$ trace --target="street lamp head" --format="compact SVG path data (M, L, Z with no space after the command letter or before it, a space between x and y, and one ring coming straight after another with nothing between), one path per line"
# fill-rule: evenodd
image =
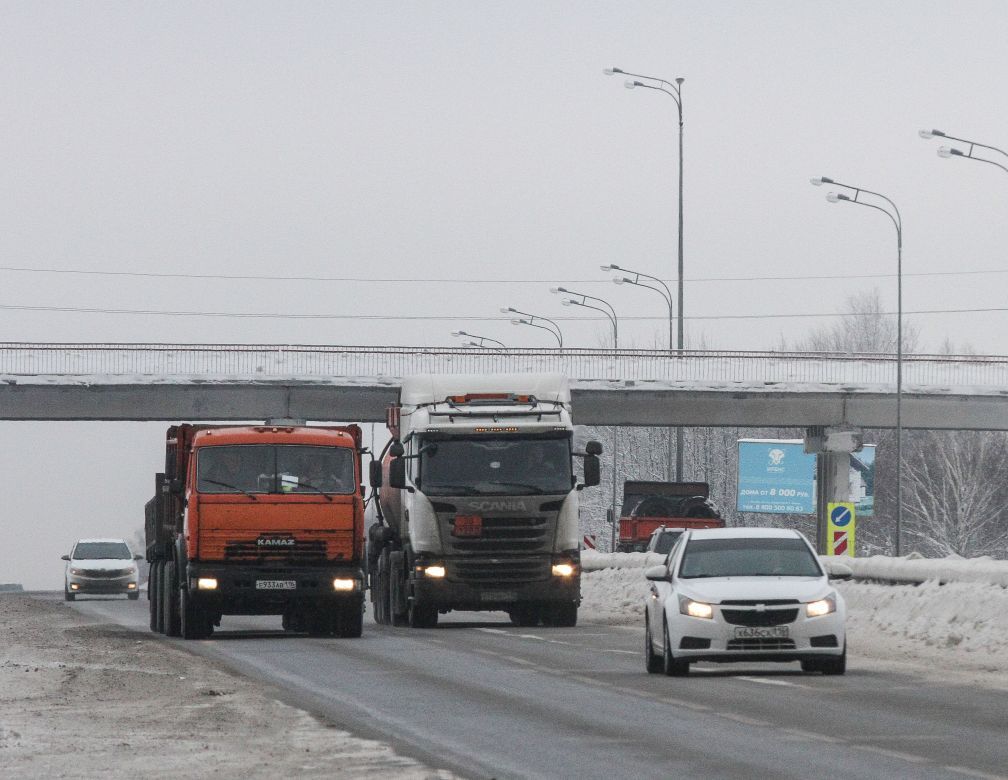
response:
M937 154L941 157L946 158L953 156L965 156L961 150L946 146L942 146L937 150Z
M624 86L628 89L633 89L637 86L639 86L642 84L640 82L632 80L625 80Z
M603 73L608 76L616 74L622 74L625 72L620 69L616 67L610 68L604 68Z
M549 289L550 293L554 294L565 293L570 292L563 287L555 287Z
M570 299L566 299L560 302L564 306L570 306L575 304L576 303L574 300Z
M621 285L632 281L625 277L617 277L612 280L614 284Z
M462 337L470 335L462 331L452 331L450 336L457 337Z
M834 184L835 182L831 179L827 177L814 177L810 179L810 183L814 186L821 186L824 184Z
M919 137L926 140L930 140L934 137L934 133L932 130L922 129L918 131Z
M829 192L826 196L826 200L831 203L837 203L841 198L840 194L833 192Z
M676 84L681 85L686 80L682 77L677 77L675 80Z
M524 323L525 321L521 319L511 319L510 321L512 325L519 325Z
M500 307L500 312L505 314L510 313L516 311L511 307Z

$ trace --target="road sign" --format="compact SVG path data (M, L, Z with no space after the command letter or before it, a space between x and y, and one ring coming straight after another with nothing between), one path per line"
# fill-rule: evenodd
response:
M583 538L583 549L595 550L597 545L597 539L595 534L586 534Z
M855 504L847 502L832 502L827 505L828 528L827 535L827 555L835 556L844 555L855 557L855 531L856 525Z
M738 442L737 510L741 512L788 514L813 514L815 510L815 496L814 483L816 468L816 456L805 453L802 440L766 440L744 439Z

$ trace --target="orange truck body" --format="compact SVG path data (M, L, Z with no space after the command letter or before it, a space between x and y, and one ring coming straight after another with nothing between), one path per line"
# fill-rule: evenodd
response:
M709 484L701 482L659 482L625 481L623 503L619 525L619 535L617 546L618 552L633 552L645 550L652 534L658 527L695 529L724 527L725 524L716 507L710 500Z
M363 608L364 507L361 486L361 432L358 426L307 427L302 425L222 426L182 424L167 430L165 472L156 476L156 494L146 507L147 556L151 566L151 628L170 635L185 634L183 614L187 608L196 616L196 635L208 635L223 614L283 614L284 627L352 636L359 635L359 618ZM211 493L196 490L199 453L210 447L241 447L247 445L284 447L341 448L352 452L354 484L351 492L245 492L221 487ZM336 579L354 586L336 592ZM212 590L201 590L209 579L216 583Z

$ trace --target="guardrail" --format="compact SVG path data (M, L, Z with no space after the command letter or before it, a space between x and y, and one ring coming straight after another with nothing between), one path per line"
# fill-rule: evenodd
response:
M99 375L255 379L359 377L393 378L422 373L556 372L581 380L625 380L671 382L707 382L806 383L895 385L896 363L895 355L711 350L685 350L681 353L664 350L434 348L399 346L334 346L265 344L54 343L0 342L0 376ZM903 357L904 386L1008 389L1008 356L942 355L912 355Z

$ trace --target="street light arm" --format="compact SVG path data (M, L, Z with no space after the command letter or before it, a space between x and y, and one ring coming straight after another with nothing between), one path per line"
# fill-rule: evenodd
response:
M606 309L572 299L570 299L569 304L588 308L603 313L609 320L613 328L614 338L614 349L618 347L618 328L617 321L614 315L609 313Z
M964 155L955 150L951 156L959 156L976 161L991 164L1008 172L1008 167L994 161L979 157L975 157L973 154L973 150L975 146L981 146L984 148L993 149L993 147L987 147L980 144L976 144L972 142L966 142L971 144L969 152Z
M902 245L902 233L901 224L894 215L887 210L879 206L869 203L863 201L857 200L855 195L855 199L842 198L839 202L845 202L863 206L877 210L886 215L893 223L896 229L898 242ZM888 198L884 199L891 203ZM869 193L874 195L875 193Z
M511 321L515 324L520 324L537 328L544 330L550 333L553 337L557 339L559 348L563 347L562 337L559 333L551 328L544 325L540 325L530 320L519 319ZM538 318L542 320L546 318Z
M543 316L520 311L511 307L506 308L501 311L516 313L529 318L528 322L522 321L525 324L546 329L552 333L557 339L562 349L562 332L557 323ZM540 325L536 325L534 321L537 319L549 323L553 328L544 327Z
M676 90L678 92L679 87L661 78L642 74L631 73L618 69L612 69L613 73L621 75L631 76L637 78L642 78L657 82L666 86L670 89ZM644 87L648 85L640 85Z
M646 84L642 82L634 82L634 85L643 88L651 89L662 92L673 98L677 105L681 120L682 112L681 96L678 91L676 92L672 92L662 87Z
M850 202L856 202L862 205L870 205L857 200L859 194L864 193L878 197L886 201L892 207L896 214L895 218L888 212L883 209L881 209L897 222L897 229L901 231L902 222L899 210L895 203L889 198L883 194L852 185L845 184L834 180L829 180L827 183L855 191L855 198ZM823 179L824 183L827 180Z
M1008 152L993 146L966 139L951 136L943 133L940 137L949 140L956 141L991 150L1008 157ZM974 158L978 160L982 158Z
M657 288L644 284L640 282L640 277L644 277L660 284L664 290L663 297L665 297L671 309L672 303L672 295L670 290L663 280L657 277L637 271L628 269L619 269L619 270L636 275L638 279L628 282L652 289L662 294Z
M602 304L608 308L607 314L611 314L611 318L614 319L617 317L615 310L609 302L599 297L575 291L572 291L565 288L556 288L558 292L562 292L566 294L580 297L583 299L593 300Z

